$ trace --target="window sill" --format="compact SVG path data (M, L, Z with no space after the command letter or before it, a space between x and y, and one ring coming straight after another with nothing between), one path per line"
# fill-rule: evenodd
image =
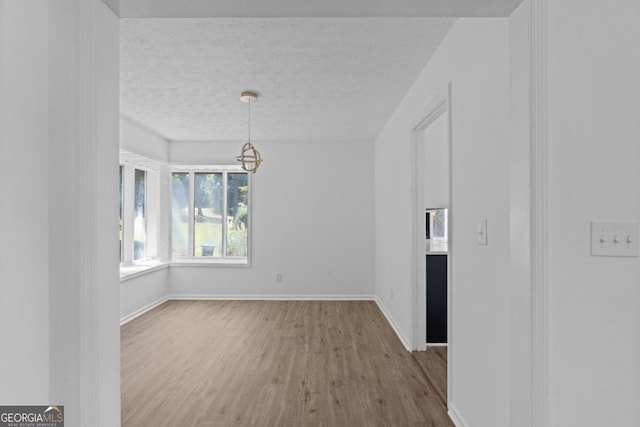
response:
M177 259L170 262L170 267L250 267L248 260L242 259L222 259L218 258L214 259L184 258L186 259Z
M159 270L166 268L170 265L166 262L164 263L155 259L149 259L147 260L137 261L131 264L120 264L120 282L122 282Z

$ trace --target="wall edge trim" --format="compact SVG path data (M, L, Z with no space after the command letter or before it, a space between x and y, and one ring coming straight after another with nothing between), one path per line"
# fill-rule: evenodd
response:
M376 296L374 300L384 316L407 351L410 352L412 351L409 339L405 335L399 327L393 318L390 313L379 298Z
M533 378L532 403L533 427L546 427L550 425L549 396L549 381L548 362L549 356L548 309L549 305L548 248L548 183L547 176L548 154L548 139L547 126L548 122L547 81L548 70L547 65L548 46L547 41L547 0L531 0L531 37L531 85L530 89L531 99L531 243L532 288L533 342L532 366Z
M448 408L448 412L447 412L449 416L455 425L457 427L469 427L469 423L466 420L460 413L460 412L457 408L454 403L450 402L449 401Z
M171 294L167 296L167 300L258 300L281 301L372 301L376 298L372 295L340 295L336 294L318 295L307 295L285 294L276 295L260 294L249 294L245 295L237 294Z
M99 426L100 398L102 390L99 373L101 368L100 351L100 324L97 237L94 231L98 222L98 199L99 189L96 173L98 158L98 128L96 60L97 36L97 0L78 2L76 22L78 26L76 31L77 65L77 87L78 93L75 113L77 120L74 137L78 140L77 164L80 178L77 184L79 219L78 226L80 233L78 241L79 255L79 318L78 372L79 376L79 405L78 412L80 424Z
M120 327L127 323L159 306L168 301L168 297L164 296L136 310L131 313L120 318Z

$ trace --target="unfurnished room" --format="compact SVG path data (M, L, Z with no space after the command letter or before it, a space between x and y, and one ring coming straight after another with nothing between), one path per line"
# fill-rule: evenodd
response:
M624 0L605 5L592 0L359 0L314 2L293 0L163 0L0 0L0 225L0 426L94 427L199 426L284 426L587 427L640 425L640 93L639 2Z

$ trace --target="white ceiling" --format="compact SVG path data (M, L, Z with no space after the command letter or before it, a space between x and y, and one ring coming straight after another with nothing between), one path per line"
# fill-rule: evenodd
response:
M260 101L252 107L252 136L254 140L367 139L375 138L453 24L453 17L509 16L522 0L104 0L121 18L147 18L121 20L121 114L171 140L240 140L246 137L247 106L239 101L239 92L249 89L259 91Z
M247 132L247 105L239 101L240 92L249 89L257 90L261 98L252 107L252 140L370 140L375 138L442 40L455 20L447 18L211 18L207 19L121 19L121 114L171 140L243 140Z

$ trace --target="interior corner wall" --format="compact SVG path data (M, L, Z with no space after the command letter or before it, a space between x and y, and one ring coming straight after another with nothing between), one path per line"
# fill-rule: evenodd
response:
M449 409L471 426L509 427L509 330L510 310L509 283L509 156L508 146L509 58L509 18L483 18L479 19L458 19L375 142L375 264L376 294L401 333L408 337L412 336L412 311L413 263L411 226L413 218L412 130L426 114L429 104L452 83L451 116L453 145L451 227L453 231L451 242L453 267L451 284L453 305L452 352L453 376ZM481 219L487 219L489 245L480 247L476 242L476 225Z
M640 222L640 56L638 52L640 4L637 0L621 0L606 6L595 0L548 0L548 94L549 116L548 132L549 246L549 345L551 426L630 426L640 424L640 258L590 257L590 220Z
M0 405L44 404L49 401L49 236L48 182L49 160L48 127L48 40L47 33L50 2L45 0L23 1L0 0L0 192L2 199L0 214L0 337Z
M373 298L373 143L369 141L302 141L296 142L266 141L254 143L265 160L251 181L251 267L223 266L171 266L169 272L171 296L184 297L337 298ZM241 147L240 142L170 142L170 159L173 164L227 164L233 162ZM282 273L282 282L275 282L276 273Z
M146 157L155 160L162 162L168 161L168 141L160 136L130 119L120 116L120 146L121 148Z
M168 269L164 268L159 270L153 271L137 277L130 278L120 282L120 318L121 322L127 321L139 314L144 312L149 309L166 300L169 294L168 279Z

